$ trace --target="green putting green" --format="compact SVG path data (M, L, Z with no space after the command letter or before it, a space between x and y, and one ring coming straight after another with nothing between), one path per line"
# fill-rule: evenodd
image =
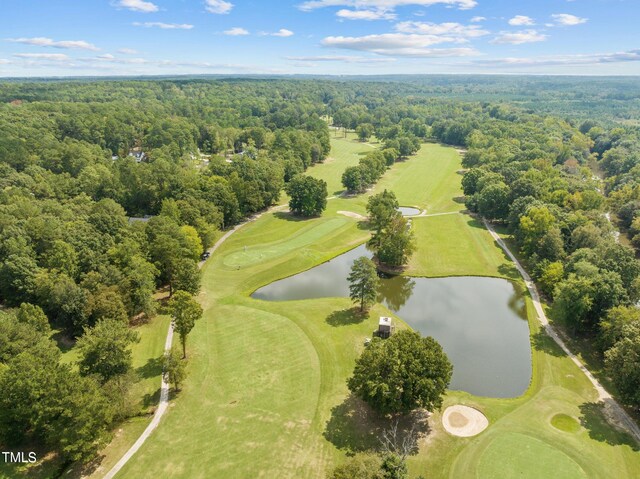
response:
M569 456L545 442L527 435L516 433L506 433L493 440L485 451L481 458L477 472L477 479L584 479L588 477L580 466Z

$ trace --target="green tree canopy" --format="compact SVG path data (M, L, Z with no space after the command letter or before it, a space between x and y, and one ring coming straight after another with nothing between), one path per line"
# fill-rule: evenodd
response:
M165 353L163 359L163 368L164 374L168 383L173 385L175 391L180 391L180 386L186 377L186 362L181 358L180 354L176 348L171 348L171 350Z
M369 243L375 252L376 258L383 264L394 267L405 265L415 249L415 242L414 235L410 228L407 219L398 214L393 216L391 220L385 228L375 234L372 238Z
M372 227L378 232L388 226L392 219L396 216L400 214L398 211L399 204L394 193L385 189L383 192L369 197L367 204L367 212L369 216L369 221Z
M169 302L168 308L173 324L174 329L180 337L183 351L183 358L186 358L186 340L188 335L196 324L194 323L202 317L203 310L199 303L193 298L191 294L185 291L176 291Z
M80 372L84 375L94 374L100 377L103 383L115 376L125 374L132 368L132 358L131 345L139 341L139 334L128 327L128 324L112 319L105 319L97 322L95 326L85 331L84 335L78 340L77 345L80 358L78 362Z
M289 182L286 188L287 192L291 198L289 204L291 212L297 215L308 217L321 215L326 207L327 201L327 183L323 180L318 179L308 176L298 175Z
M377 290L379 281L375 264L368 258L364 256L355 260L352 266L348 279L350 286L350 297L355 303L359 303L361 312L366 310L377 300Z
M408 330L401 330L385 340L375 338L357 360L353 375L348 381L350 391L365 401L374 409L383 414L406 413L418 408L425 408L429 410L440 408L443 396L451 378L452 366L440 345L432 337L421 337L418 333Z

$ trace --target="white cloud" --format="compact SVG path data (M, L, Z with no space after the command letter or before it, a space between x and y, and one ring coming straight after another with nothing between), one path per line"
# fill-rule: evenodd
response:
M486 20L486 17L480 16L473 16L470 21L473 23L478 23Z
M289 37L294 35L294 32L290 30L282 28L277 32L271 34L272 36L281 37Z
M356 63L360 64L373 63L387 63L396 61L392 58L374 58L358 56L341 56L337 55L333 56L329 55L323 55L319 56L297 56L285 57L289 60L301 62L333 62Z
M138 53L138 51L134 49L128 48L122 48L118 50L118 53L129 55L133 55Z
M396 18L396 14L388 12L384 10L354 10L342 9L336 12L336 16L343 19L352 20L364 20L368 21L379 20L392 20Z
M636 62L640 62L640 49L622 52L595 54L561 55L536 57L531 58L523 57L510 57L504 58L474 61L473 63L500 66L519 66L526 67L562 65L587 65L617 63Z
M11 42L36 46L51 47L65 49L73 49L97 51L100 49L94 45L83 40L73 41L55 41L52 39L44 37L35 37L31 38L19 38L7 39Z
M553 14L551 16L558 25L568 26L572 26L585 23L589 20L586 18L582 18L569 14Z
M190 24L162 23L164 22L134 22L133 25L136 26L151 28L170 29L181 29L188 30L194 28L194 26Z
M231 3L223 0L205 0L205 10L210 13L217 14L227 14L231 11L234 6L235 5Z
M285 37L289 37L294 35L294 32L290 30L283 28L282 28L276 32L265 32L263 31L258 33L259 36L266 36Z
M238 36L249 35L249 31L243 28L239 27L235 27L222 32L226 35L233 36Z
M6 59L4 59L0 58L0 65L3 64L10 64L11 62L10 60Z
M350 7L358 9L393 11L396 7L413 5L420 6L429 6L439 4L455 7L462 9L469 9L474 7L478 4L476 0L308 0L299 5L299 9L307 11L320 8L341 6L344 7Z
M116 4L116 6L128 9L134 11L148 13L156 12L159 10L158 6L153 3L142 0L119 0Z
M516 32L502 32L490 42L496 44L511 44L515 45L527 43L538 42L546 40L547 36L538 32L535 30L524 30Z
M370 35L359 37L330 36L322 40L322 46L329 47L372 52L380 55L393 56L420 57L467 56L476 55L477 51L472 48L461 48L431 49L430 47L437 44L455 41L457 39L442 36L395 33L391 34Z
M535 21L531 18L527 16L520 15L516 15L508 21L509 25L515 26L534 25L535 25Z
M481 29L481 27L476 25L464 25L457 23L450 22L438 24L423 22L407 21L398 23L394 26L396 30L403 33L413 33L425 35L445 35L456 38L455 42L460 42L467 38L473 38L483 36L489 34L489 31Z
M39 53L19 53L12 56L25 59L34 59L56 61L66 61L70 59L66 54Z

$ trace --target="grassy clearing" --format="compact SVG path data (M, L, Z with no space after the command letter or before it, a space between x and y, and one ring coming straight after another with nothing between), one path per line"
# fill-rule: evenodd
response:
M206 313L189 338L189 378L162 423L119 477L236 478L252 477L320 478L349 452L371 449L377 445L376 435L385 423L348 395L345 382L379 315L387 312L378 304L366 319L355 314L346 298L332 298L287 302L262 302L247 297L253 290L276 279L308 269L364 241L369 234L353 219L335 215L338 210L363 211L366 196L331 200L323 217L301 221L281 212L266 215L235 233L216 253L204 269L202 302ZM431 432L423 442L419 453L408 460L411 474L434 478L489 478L530 471L530 477L638 477L640 457L625 435L617 433L604 422L589 381L540 329L527 298L533 348L533 374L531 386L524 396L514 399L479 398L462 392L449 392L444 405L465 404L481 409L491 421L487 430L472 439L449 436L442 429L438 411L431 417ZM414 219L419 247L408 273L438 276L446 274L471 274L511 277L512 267L484 229L462 214ZM417 181L416 176L428 174L426 164L409 168L412 160L395 166L375 188L405 188L397 192L405 204L456 211L460 177L451 150L429 144L424 150L433 154L430 168L434 181ZM353 153L335 153L354 147L350 140L333 139L335 161L312 168L312 175L332 177L354 160ZM551 425L558 413L579 419L580 429L568 433ZM447 153L440 162L437 151Z
M455 149L437 144L429 143L423 145L417 154L404 161L396 163L385 175L375 188L376 192L386 189L394 191L401 206L414 206L422 209L426 209L428 214L450 212L463 210L462 193L460 182L461 176L457 173L461 168L461 156Z
M336 140L336 133L332 131L332 150L330 155L324 162L309 169L306 174L323 180L327 182L329 196L339 195L344 189L341 182L342 174L347 167L352 166L356 166L362 156L374 150L374 147L368 143L363 143L359 141L354 133L349 133L345 139L342 132L338 133L338 140Z
M417 217L412 220L412 227L416 236L417 249L409 264L407 274L415 276L425 276L429 277L470 275L504 277L510 279L518 279L518 273L504 252L491 238L490 234L484 227L480 221L467 215L459 214L446 215L427 217Z

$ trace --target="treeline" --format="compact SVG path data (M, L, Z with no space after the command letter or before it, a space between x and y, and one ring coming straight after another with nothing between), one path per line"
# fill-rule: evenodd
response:
M346 168L342 176L342 183L346 190L352 193L361 193L376 183L382 176L388 167L392 166L395 162L414 154L419 150L421 145L420 139L414 136L394 136L386 139L382 149L372 151L361 158L358 165Z
M464 142L469 147L462 163L469 169L461 179L468 209L492 220L504 223L511 229L530 272L548 298L552 300L551 317L568 329L568 333L591 339L594 349L601 351L608 372L624 402L640 406L640 323L636 304L640 299L640 265L633 250L617 241L614 229L607 217L607 202L600 190L600 182L586 165L601 157L602 168L609 169L607 154L598 152L606 141L586 123L579 128L559 119L519 113L507 115L489 107ZM616 180L607 180L609 190ZM620 186L620 190L627 192L628 186ZM621 193L611 192L612 199Z
M220 231L277 202L284 184L327 156L330 146L327 124L318 116L322 105L296 94L294 89L259 83L82 82L72 83L0 85L0 96L8 101L0 106L0 302L7 311L0 313L0 441L3 445L40 444L57 453L63 461L88 460L108 440L109 432L120 420L140 412L140 398L130 397L138 378L131 368L131 347L139 339L129 323L154 316L156 305L153 295L161 285L183 296L197 293L200 288L199 262L203 252L213 244ZM51 327L77 342L78 368L63 363ZM178 386L182 366L174 361L172 381Z

